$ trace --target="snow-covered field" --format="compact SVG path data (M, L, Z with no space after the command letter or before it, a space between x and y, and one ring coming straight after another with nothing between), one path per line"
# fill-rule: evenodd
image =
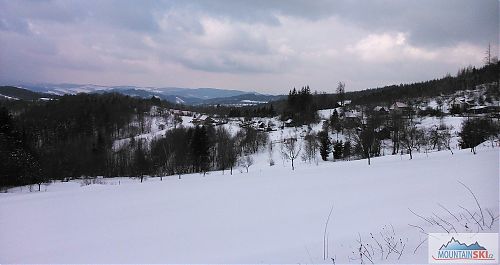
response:
M132 179L105 179L103 184L82 186L78 182L56 183L47 187L45 192L0 194L0 263L333 263L359 263L359 239L373 254L370 258L376 263L427 263L427 232L445 232L441 226L431 224L411 213L409 209L425 218L433 218L446 228L452 227L438 220L437 216L450 223L460 232L498 232L498 221L490 228L485 226L481 229L461 206L479 216L479 211L471 194L458 181L470 187L477 197L488 223L487 209L497 216L499 203L499 149L483 146L475 156L468 150L455 151L454 155L447 151L415 155L413 160L399 155L374 158L370 167L365 160L342 162L321 162L317 165L299 162L294 172L287 163L278 162L272 167L265 165L264 157L245 174L236 169L233 175L212 172L205 177L199 174L186 175L182 177L151 178L142 183ZM391 252L386 259L378 252L375 240L382 242L393 238L401 255ZM328 258L324 259L324 237L325 223L333 204L333 209L327 230ZM459 221L438 205L444 205ZM363 262L370 263L366 257Z

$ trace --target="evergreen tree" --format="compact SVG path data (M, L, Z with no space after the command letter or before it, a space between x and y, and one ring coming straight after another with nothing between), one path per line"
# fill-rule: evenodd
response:
M210 158L209 153L209 141L206 128L205 126L197 126L194 131L191 141L191 148L193 159L195 172L206 172L209 168L210 163L209 158Z
M334 145L333 146L333 155L334 159L341 159L342 157L343 145L342 141L336 141Z
M459 144L462 149L471 148L471 151L475 154L476 152L475 147L486 140L491 137L496 138L499 134L499 128L497 124L490 120L485 118L473 118L475 119L465 120L462 125L462 129L459 133L460 138Z
M345 159L349 159L351 154L351 143L350 141L346 141L344 144L342 152L344 160Z
M320 154L323 161L326 161L330 152L331 152L331 143L328 135L328 131L327 130L323 130L318 133L318 138L320 145Z
M16 130L14 122L11 116L6 108L2 107L0 109L0 187L30 184L38 184L40 189L40 184L45 182L46 180L40 169L39 163L28 146L26 144L21 134Z

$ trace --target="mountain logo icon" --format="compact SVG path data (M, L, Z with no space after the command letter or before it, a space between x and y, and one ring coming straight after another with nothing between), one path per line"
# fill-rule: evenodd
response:
M454 234L444 233L434 233L429 235L429 254L428 252L429 263L449 263L453 264L462 263L491 263L498 264L498 233L458 233Z
M475 243L468 245L457 240L453 237L447 243L442 245L439 249L440 250L486 250L486 248L480 245L479 244L477 241Z

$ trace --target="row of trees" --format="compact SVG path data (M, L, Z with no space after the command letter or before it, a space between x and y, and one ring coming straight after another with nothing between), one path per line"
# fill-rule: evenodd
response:
M256 117L272 117L276 116L276 112L272 103L267 106L261 106L263 107L258 106L252 107L234 107L230 108L227 114L228 117L249 117L247 118Z
M453 155L452 146L452 126L447 126L443 123L429 128L420 127L416 120L407 118L397 115L380 117L377 113L369 112L363 120L346 122L345 119L337 117L334 112L330 121L324 123L323 130L317 133L309 133L304 138L304 152L302 156L303 160L311 162L318 152L325 162L331 154L334 160L341 159L359 158L366 159L370 165L372 157L381 156L382 144L384 140L390 140L392 147L392 154L408 154L412 160L414 151L425 152L431 150L449 150ZM459 144L461 148L470 148L474 152L477 145L487 140L493 141L498 138L500 129L498 123L488 118L473 118L465 121L459 134L460 138ZM330 135L340 132L344 133L344 140L333 140Z
M268 134L249 128L239 131L233 136L224 126L214 127L197 126L188 128L181 127L167 132L165 136L152 141L149 155L151 162L147 171L141 172L136 175L172 175L176 174L180 177L182 174L200 172L205 173L210 170L230 170L231 175L235 166L239 164L247 168L247 171L251 163L248 159L250 155L265 147L268 141Z
M471 148L471 152L476 153L476 147L481 143L485 141L490 140L492 143L500 137L500 124L493 119L483 118L473 118L465 121L462 125L462 129L459 135L461 139L460 139L459 143L461 148Z

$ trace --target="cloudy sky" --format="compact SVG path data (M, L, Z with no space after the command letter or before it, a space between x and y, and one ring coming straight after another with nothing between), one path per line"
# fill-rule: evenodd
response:
M488 43L498 52L499 16L499 0L364 0L355 1L295 0L281 1L263 0L241 1L233 0L169 1L68 1L64 0L44 1L22 1L0 0L0 82L6 84L18 82L87 83L106 85L131 85L165 87L212 87L247 90L269 93L285 93L293 86L300 87L308 83L313 90L332 92L339 80L346 83L346 90L357 90L390 84L423 80L440 77L448 73L455 74L458 68L469 65L481 66Z

